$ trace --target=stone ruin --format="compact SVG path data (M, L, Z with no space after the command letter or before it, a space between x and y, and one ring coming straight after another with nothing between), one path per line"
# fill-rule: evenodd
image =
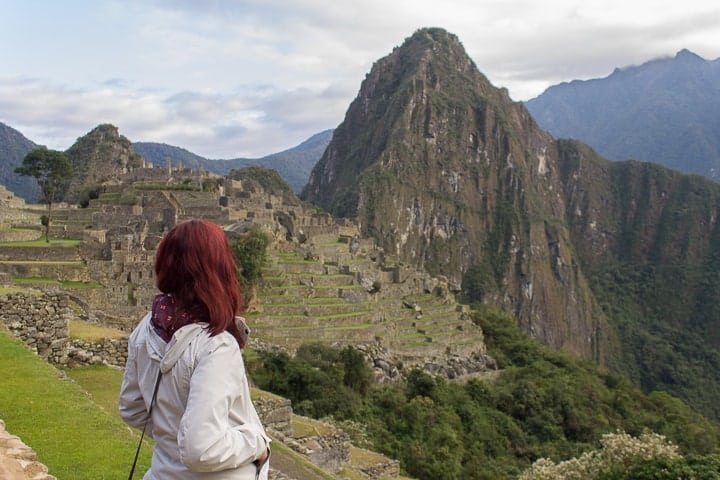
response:
M387 258L371 239L361 238L357 225L346 219L338 219L302 204L296 197L272 195L252 181L240 181L182 168L168 168L136 168L112 184L105 185L97 198L90 201L87 208L65 207L56 211L52 236L81 239L78 249L58 247L36 248L0 247L0 260L9 260L0 266L0 279L16 276L90 282L104 287L72 289L71 302L82 311L81 318L130 333L148 309L156 292L153 267L155 250L164 233L181 221L192 218L211 219L232 235L257 227L270 236L274 250L295 252L322 270L323 275L310 274L299 281L308 285L307 296L312 296L322 288L313 282L328 282L329 277L341 275L349 277L348 284L334 287L337 297L350 304L373 303L379 307L368 320L375 334L348 338L356 346L365 352L369 363L375 366L380 379L397 378L397 365L420 366L429 372L453 378L494 367L492 361L486 354L481 331L468 321L465 312L453 313L455 287L442 278L435 278ZM381 303L431 291L439 296L449 315L460 319L452 325L474 340L461 346L450 341L437 341L422 323L422 307L417 305L385 312ZM401 334L395 320L412 313L418 320L411 320L416 333L424 336L424 345L404 354L397 354L398 345L378 345L375 338L392 339ZM63 262L37 263L39 251L45 258ZM260 307L267 313L278 309L269 304ZM9 221L9 225L29 227L28 223ZM14 229L40 235L39 231ZM282 330L285 326L274 324L273 329Z

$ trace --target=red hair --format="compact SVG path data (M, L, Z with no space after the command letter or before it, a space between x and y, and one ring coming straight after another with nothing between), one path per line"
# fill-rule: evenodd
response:
M156 284L161 292L172 294L179 308L187 313L196 321L208 322L211 336L227 331L235 337L240 347L244 347L242 339L234 317L241 312L243 300L238 280L238 269L226 236L222 229L210 221L196 219L180 223L173 227L161 241L156 252L155 264Z

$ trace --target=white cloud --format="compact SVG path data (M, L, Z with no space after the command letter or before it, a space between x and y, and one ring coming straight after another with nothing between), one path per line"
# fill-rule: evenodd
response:
M445 2L425 0L322 0L180 0L80 2L0 0L3 14L0 18L0 64L5 65L0 82L0 121L19 130L32 140L62 150L100 123L114 123L131 141L154 141L177 145L209 158L258 157L294 146L318 131L338 126L372 64L422 26L439 26L457 35L479 68L497 87L507 87L512 97L521 100L540 94L545 88L560 81L606 76L616 67L637 64L687 48L707 58L720 57L720 7L699 0L673 1L582 0L452 0Z

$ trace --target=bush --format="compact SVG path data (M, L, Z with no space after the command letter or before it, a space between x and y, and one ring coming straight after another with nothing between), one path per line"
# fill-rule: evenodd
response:
M623 432L603 435L601 442L603 448L582 454L579 458L575 458L557 463L545 458L539 459L525 472L520 476L519 480L605 480L636 477L617 477L609 472L626 472L631 468L642 464L647 465L646 461L661 459L668 460L680 458L678 447L667 442L666 437L652 433L644 433L637 439Z
M258 228L253 228L239 237L231 243L231 248L240 272L240 279L244 287L257 286L262 274L262 269L265 265L267 261L267 256L266 249L270 242L269 237Z

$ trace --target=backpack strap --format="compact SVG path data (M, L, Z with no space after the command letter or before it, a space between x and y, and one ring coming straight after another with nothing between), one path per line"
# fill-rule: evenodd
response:
M151 402L148 413L148 418L144 424L140 440L129 475L128 480L132 480L137 461L147 425L150 421L151 415L156 398L161 378L161 371L159 370L152 397Z

